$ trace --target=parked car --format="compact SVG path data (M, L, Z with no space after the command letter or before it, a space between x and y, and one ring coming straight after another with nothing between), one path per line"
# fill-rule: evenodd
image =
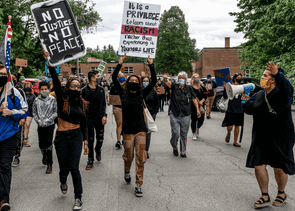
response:
M262 89L260 85L260 81L252 77L250 77L242 76L242 79L241 84L244 84L251 83L255 84L255 88L254 90L250 92L250 96L258 92ZM218 86L216 96L213 104L212 109L218 111L218 110L224 112L219 107L218 109L218 104L220 100L223 95L224 86Z
M31 82L33 87L32 87L35 93L36 96L36 94L39 95L40 94L39 87L39 82L42 80L35 78L26 78L25 81L27 81Z

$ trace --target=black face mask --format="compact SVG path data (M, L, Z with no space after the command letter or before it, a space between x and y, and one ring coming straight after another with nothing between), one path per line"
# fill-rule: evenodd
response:
M67 92L68 95L70 100L78 100L80 96L80 91L76 90L70 90L70 88Z
M140 87L139 83L128 82L127 84L127 88L132 91L137 91L141 88Z
M1 76L0 79L0 87L2 87L7 83L8 79L8 77L6 76Z
M241 84L242 80L240 79L236 79L236 82L240 84Z

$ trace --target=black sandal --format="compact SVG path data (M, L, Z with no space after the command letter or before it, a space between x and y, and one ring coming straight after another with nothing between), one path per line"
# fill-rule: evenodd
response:
M262 196L259 200L255 201L259 203L258 204L254 203L254 207L256 208L260 208L265 207L269 205L270 205L271 201L270 200L269 194L267 193L262 193L263 196L268 196L268 200L266 202L265 200Z
M279 194L285 194L285 197L284 198L280 196L275 197L277 198L273 201L273 206L282 206L285 202L287 198L287 196L285 192L283 191L278 191Z

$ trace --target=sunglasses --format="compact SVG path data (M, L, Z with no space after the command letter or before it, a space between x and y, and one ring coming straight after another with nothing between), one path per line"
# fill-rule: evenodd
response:
M71 84L70 87L72 88L76 88L80 89L80 85Z

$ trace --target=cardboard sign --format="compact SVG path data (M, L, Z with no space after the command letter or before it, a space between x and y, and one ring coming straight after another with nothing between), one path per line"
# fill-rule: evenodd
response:
M27 63L28 61L24 59L16 58L15 61L15 66L23 67L27 67Z
M155 58L157 41L158 31L160 16L161 6L159 5L126 1L125 0L124 5L121 32L119 51L119 55L123 55L126 53L127 56L139 57L148 58L149 55L151 58Z
M118 95L109 95L109 101L110 105L121 105L121 103L120 96Z
M51 0L32 5L31 8L32 13L43 48L51 55L47 58L51 66L55 66L78 58L86 55L86 50L76 22L70 7L67 0Z
M232 83L230 72L230 69L228 68L224 68L222 69L218 69L214 70L213 69L215 78L217 85L218 86L223 86L223 83L226 82L226 83L228 82Z

